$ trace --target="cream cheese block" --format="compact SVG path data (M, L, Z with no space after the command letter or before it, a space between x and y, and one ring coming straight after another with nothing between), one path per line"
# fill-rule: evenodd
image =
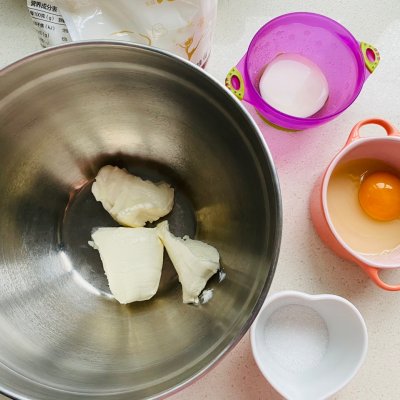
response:
M177 272L182 287L184 303L199 303L198 297L208 281L220 268L219 261L219 253L214 247L198 240L193 240L187 237L182 238L176 237L169 231L169 226L167 221L163 221L162 223L158 224L156 229Z
M92 233L92 241L91 246L99 251L103 265L109 284L110 289L116 300L123 304L139 301L147 300L154 296L157 291L160 280L163 262L163 245L158 236L155 228L123 228L125 227L111 228L99 228Z
M92 186L92 192L97 201L101 202L103 206L117 222L124 226L137 227L142 227L148 222L153 222L164 216L170 212L173 206L174 200L174 190L165 182L154 183L128 173L127 171L111 165L106 165L100 169Z

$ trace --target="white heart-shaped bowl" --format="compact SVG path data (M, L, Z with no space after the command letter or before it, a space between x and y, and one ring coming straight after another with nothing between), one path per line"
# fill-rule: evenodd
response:
M368 341L367 329L363 317L353 304L341 297L329 294L311 295L294 291L282 291L269 296L251 328L251 346L256 363L264 376L277 391L286 398L297 400L309 400L326 399L344 387L355 375L361 366L367 353Z

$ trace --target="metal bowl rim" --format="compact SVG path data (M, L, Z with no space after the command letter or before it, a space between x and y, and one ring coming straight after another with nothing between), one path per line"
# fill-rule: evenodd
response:
M270 168L270 174L272 178L271 186L275 196L274 209L269 211L276 216L276 228L272 243L273 253L271 259L271 266L264 286L261 292L257 302L246 322L237 333L234 338L215 358L189 378L170 388L156 394L151 398L164 398L180 391L202 377L220 362L239 342L249 329L260 310L266 297L272 282L275 272L280 250L282 231L282 202L279 181L274 162L261 132L250 114L237 98L223 85L202 68L188 61L165 50L144 45L124 41L102 40L84 40L86 41L73 42L44 49L34 52L12 63L0 70L3 77L6 73L10 73L15 69L31 61L45 56L49 53L53 53L62 52L70 48L91 46L108 47L125 47L147 51L155 53L184 65L201 75L217 88L215 90L222 90L232 103L233 102L243 115L255 134L263 154ZM17 400L30 400L30 399L2 388L0 383L0 393L10 398Z

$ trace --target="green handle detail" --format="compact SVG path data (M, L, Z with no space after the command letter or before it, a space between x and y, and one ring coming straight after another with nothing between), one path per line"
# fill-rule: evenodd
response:
M243 100L244 96L244 81L242 76L238 69L234 66L229 72L226 77L225 81L225 85L239 100Z
M366 67L370 73L374 72L380 61L380 55L377 49L371 45L367 43L361 41L360 45L364 60L364 62Z

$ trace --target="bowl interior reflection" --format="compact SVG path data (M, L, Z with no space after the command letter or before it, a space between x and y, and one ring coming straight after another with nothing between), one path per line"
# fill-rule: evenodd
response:
M175 388L207 369L244 334L262 303L271 282L279 247L281 225L279 190L272 162L253 123L229 94L199 70L176 58L144 47L107 43L85 43L42 52L6 69L0 90L0 169L0 210L2 222L0 228L0 380L4 393L43 399L70 399L94 396L123 399L146 398ZM121 306L111 297L98 254L87 244L93 227L117 225L91 195L90 185L99 168L106 164L118 165L144 178L168 181L176 190L176 205L168 218L174 234L194 236L211 244L219 250L226 277L221 283L216 276L206 287L214 289L212 301L197 307L182 304L181 288L169 259L165 257L162 280L158 294L150 301Z

